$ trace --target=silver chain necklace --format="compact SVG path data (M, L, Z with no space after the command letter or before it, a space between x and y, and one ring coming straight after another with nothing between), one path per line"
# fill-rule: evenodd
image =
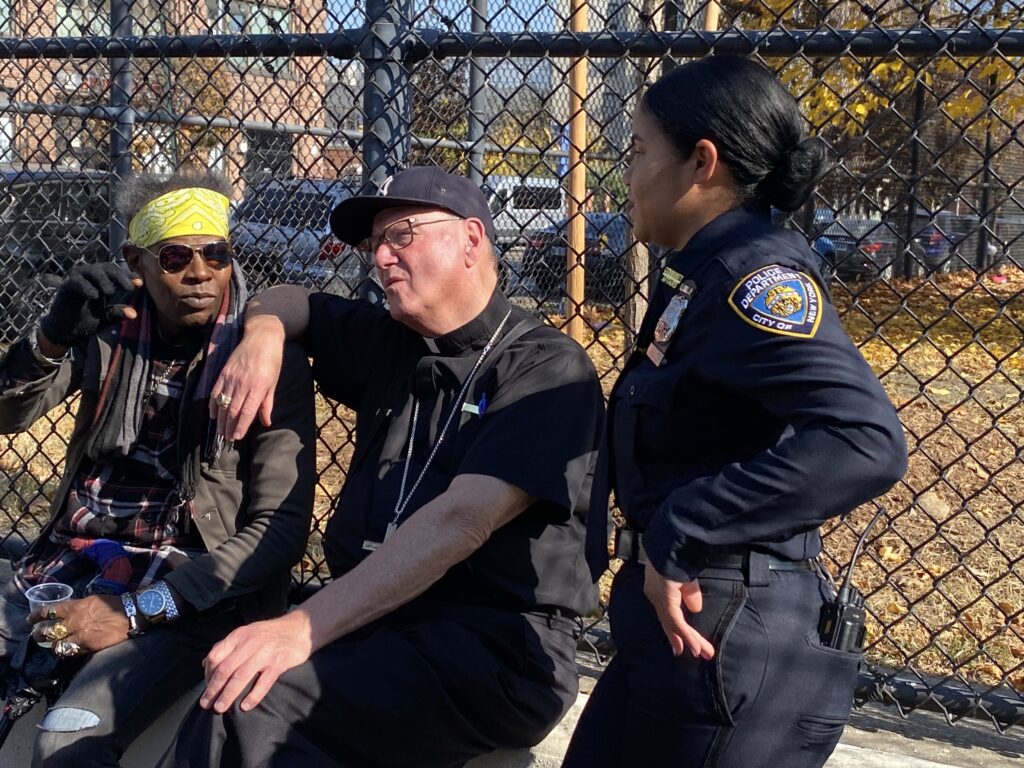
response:
M398 523L410 500L418 488L444 439L456 413L460 412L463 402L482 363L496 342L511 313L509 309L482 350L464 383L433 446L431 451L418 476L407 495L405 491L413 449L419 410L419 399L415 399L406 454L398 496L396 500L393 517L384 534L384 541L398 529ZM375 551L382 543L367 539L363 541L362 550Z
M144 399L150 398L160 387L165 386L179 367L183 365L183 361L175 361L169 362L163 372L155 376L151 375L149 383L144 392Z

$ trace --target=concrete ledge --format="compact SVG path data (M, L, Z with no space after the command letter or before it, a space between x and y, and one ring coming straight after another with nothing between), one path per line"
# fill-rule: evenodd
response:
M541 744L531 749L498 752L475 759L467 764L467 768L559 768L575 723L588 697L583 693L564 719ZM123 768L152 768L167 749L182 719L198 696L198 688L191 696L183 697L165 712L127 751L122 762ZM27 715L17 722L0 754L0 768L24 768L31 764L33 743L38 725L45 711L44 703L40 703Z

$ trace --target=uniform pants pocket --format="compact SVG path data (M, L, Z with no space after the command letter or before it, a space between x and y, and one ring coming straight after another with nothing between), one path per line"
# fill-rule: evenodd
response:
M770 657L767 633L757 609L751 600L748 588L740 581L708 581L702 582L702 588L711 593L725 591L728 595L728 602L721 614L716 629L710 639L715 648L715 657L705 668L708 674L708 685L718 714L724 724L734 727L755 703L762 689Z
M850 717L857 675L862 655L821 646L817 633L809 633L804 637L807 678L801 704L793 720L792 731L794 742L800 750L799 768L820 768L836 746Z
M826 745L830 744L834 746L838 741L849 719L840 717L834 718L806 714L799 716L796 725L801 734L802 741L808 745L822 744Z

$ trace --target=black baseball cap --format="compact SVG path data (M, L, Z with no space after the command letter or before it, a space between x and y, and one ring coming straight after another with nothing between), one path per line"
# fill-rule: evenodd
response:
M450 174L436 166L417 166L400 171L387 179L376 195L359 195L342 200L332 211L329 220L331 232L342 241L351 245L357 245L372 234L373 220L378 213L390 208L419 205L445 209L463 218L476 218L482 221L487 235L493 244L496 240L493 222L487 202L481 190L467 178Z

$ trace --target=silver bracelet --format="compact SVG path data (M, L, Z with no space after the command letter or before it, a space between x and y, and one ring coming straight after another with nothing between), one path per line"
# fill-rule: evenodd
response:
M63 356L59 358L51 358L45 355L41 350L39 346L38 336L40 332L40 327L37 323L31 331L29 335L29 346L34 358L38 362L45 367L59 367L67 358L70 350L66 350Z
M138 625L137 612L136 606L131 592L125 592L119 595L129 624L128 635L129 638L135 638L143 634Z

